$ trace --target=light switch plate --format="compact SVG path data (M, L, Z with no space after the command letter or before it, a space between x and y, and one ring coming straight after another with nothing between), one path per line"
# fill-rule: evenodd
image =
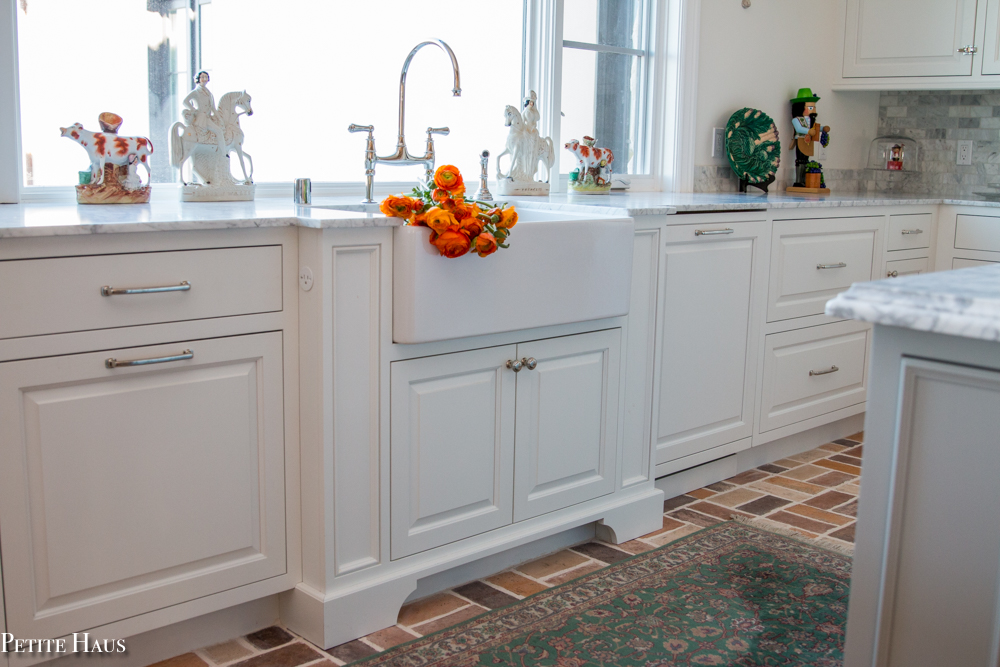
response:
M961 140L957 142L958 147L957 152L957 157L956 164L961 165L971 166L973 163L973 140Z
M724 128L713 128L712 157L725 157L725 133Z

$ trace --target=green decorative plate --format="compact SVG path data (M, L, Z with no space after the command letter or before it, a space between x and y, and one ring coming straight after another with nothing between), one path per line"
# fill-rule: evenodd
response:
M769 116L760 110L745 107L733 114L727 124L725 131L725 146L730 165L738 177L752 184L757 184L769 180L776 174L780 161L780 146L777 127Z

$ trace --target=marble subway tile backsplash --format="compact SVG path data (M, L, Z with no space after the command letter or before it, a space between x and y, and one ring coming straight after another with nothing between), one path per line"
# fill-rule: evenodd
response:
M838 193L916 193L945 196L966 196L1000 187L1000 90L994 91L891 91L881 93L879 109L878 135L905 135L917 140L921 148L921 172L905 173L859 169L825 169L827 185ZM738 181L729 166L696 166L694 182L696 192L735 192L738 188ZM959 140L973 140L973 165L965 166L955 164ZM773 189L780 192L787 186L789 173L783 164Z

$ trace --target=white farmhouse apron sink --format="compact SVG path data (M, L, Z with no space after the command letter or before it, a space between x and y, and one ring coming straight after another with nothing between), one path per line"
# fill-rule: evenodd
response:
M456 259L444 258L429 242L431 229L407 226L393 228L393 340L398 343L421 343L615 317L628 314L633 251L634 223L631 218L591 218L564 213L518 209L519 219L510 239L510 246L482 259L473 252Z

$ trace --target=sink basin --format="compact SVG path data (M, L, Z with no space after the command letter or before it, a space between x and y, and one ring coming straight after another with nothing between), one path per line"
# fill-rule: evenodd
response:
M472 253L456 259L444 258L429 242L430 230L425 227L398 227L393 229L393 340L398 343L421 343L621 316L628 314L634 231L632 218L598 218L555 212L519 209L519 219L511 238L511 246L483 259Z

